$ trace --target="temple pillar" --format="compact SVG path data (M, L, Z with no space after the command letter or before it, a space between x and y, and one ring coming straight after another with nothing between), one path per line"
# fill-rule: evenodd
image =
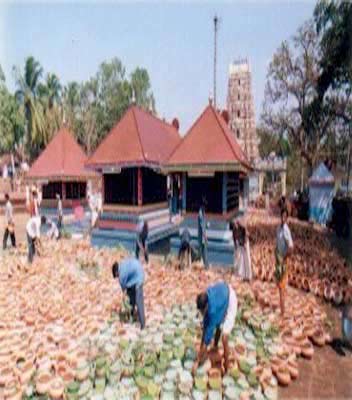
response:
M282 191L282 195L285 196L286 196L286 171L284 171L280 172L281 187Z
M227 211L227 179L228 177L226 172L223 173L222 186L222 212L224 215Z
M186 173L182 173L182 210L185 211L186 211Z
M143 200L143 194L142 177L142 169L139 167L137 171L137 192L138 206L142 206Z

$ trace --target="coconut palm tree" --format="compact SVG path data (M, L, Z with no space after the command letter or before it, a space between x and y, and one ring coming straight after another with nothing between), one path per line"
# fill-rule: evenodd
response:
M62 87L60 83L59 78L55 74L47 73L46 80L44 84L38 84L38 92L41 98L45 100L46 106L50 111L54 106L56 104L61 104L61 97Z
M34 144L35 140L43 133L43 116L42 107L37 98L39 82L43 72L43 70L38 61L37 61L31 56L26 59L23 75L18 68L14 67L15 76L17 89L15 94L16 98L24 107L26 123L26 134L27 144L30 154L34 155L36 151Z

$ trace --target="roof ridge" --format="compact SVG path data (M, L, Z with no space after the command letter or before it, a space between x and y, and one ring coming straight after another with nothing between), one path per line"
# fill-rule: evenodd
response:
M137 134L139 141L143 158L145 162L147 161L146 157L144 153L144 150L140 133L139 127L135 113L135 107L137 106L132 106L132 113L136 128L137 132Z
M164 124L172 128L178 133L180 132L174 127L172 123L170 123L165 120L165 121L157 116L141 107L137 106L135 106L135 108L147 115L158 121L159 123Z
M85 164L89 165L90 164L90 160L94 157L96 153L102 144L106 142L109 137L113 135L115 129L127 115L130 109L132 109L132 108L131 104L121 117L112 127L102 140L100 142L96 148L91 155L87 156L87 160L86 160Z
M202 112L194 122L185 134L172 152L168 158L168 161L173 156L178 149L184 142L189 134L199 121L205 113L209 107L209 104Z
M227 141L228 142L235 157L238 158L241 163L244 163L249 165L249 163L240 158L235 149L233 145L233 144L228 136L227 132L224 129L220 120L220 116L212 106L210 106L210 107L215 115L215 116L220 127ZM238 144L237 141L236 143Z

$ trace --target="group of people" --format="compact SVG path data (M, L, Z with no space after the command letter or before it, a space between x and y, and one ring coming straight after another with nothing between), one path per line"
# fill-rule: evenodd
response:
M214 348L217 349L221 337L222 339L225 372L230 367L229 351L229 336L234 326L237 312L237 297L233 288L225 282L219 282L210 286L203 292L199 293L196 299L196 307L203 317L201 345L193 368L194 374L198 367L208 356L208 349L212 341L214 341ZM131 315L134 319L138 318L141 328L144 329L146 323L144 306L143 287L145 276L142 264L139 260L140 250L144 253L145 262L148 262L148 254L145 250L147 222L139 224L137 231L136 257L126 259L119 263L115 262L112 267L112 276L119 281L124 296L128 296L131 307ZM275 251L276 259L276 275L280 298L280 305L282 316L285 312L284 300L287 281L287 260L293 249L293 242L290 230L287 224L288 212L284 205L281 209L281 222L277 230L276 247ZM238 254L239 272L242 277L247 280L252 279L249 245L249 236L243 220L235 220L231 225L234 240L235 250ZM204 215L204 207L198 214L198 235L200 251L203 261L207 261L206 244L206 227ZM189 231L185 229L182 234L179 256L183 252L191 252L192 248L190 244L191 239Z
M199 293L196 299L197 308L203 317L201 345L193 369L194 373L199 365L204 361L208 354L208 348L214 338L214 345L216 349L222 336L223 351L225 371L229 366L229 349L228 340L235 323L237 308L237 297L233 288L225 282L219 282L210 286L203 292ZM142 220L137 224L136 237L135 257L127 258L121 262L115 262L112 266L112 274L114 278L118 279L124 296L128 296L131 307L131 316L139 321L142 330L146 324L143 288L145 277L143 265L139 259L142 254L145 264L149 264L149 258L147 242L149 230L147 221ZM51 227L48 232L49 237L59 239L63 218L62 202L58 194L57 201L58 225L40 214L40 206L37 193L34 189L29 206L30 217L26 226L28 249L28 262L31 263L36 252L36 248L41 245L40 238L41 226L47 224ZM293 249L293 243L291 233L287 224L288 212L285 206L281 207L281 223L277 230L277 236L275 252L276 260L275 274L279 290L281 313L285 313L285 291L287 283L287 260ZM249 243L249 237L244 219L237 219L230 224L233 236L235 251L234 263L239 275L246 280L251 280L253 276L252 272ZM205 213L205 207L201 206L198 215L198 238L199 254L203 261L205 267L208 268L207 241ZM6 194L5 216L6 224L3 243L5 250L9 236L13 245L16 246L14 227L13 208L8 194ZM185 251L191 257L192 253L191 238L189 231L185 229L182 234L179 256Z
M37 251L37 249L41 247L41 243L40 239L41 235L41 227L45 225L48 227L46 236L51 239L59 240L63 222L63 210L61 198L59 194L56 195L57 203L57 225L53 219L48 219L43 215L40 214L40 202L37 189L33 187L27 203L27 209L29 214L29 218L26 224L26 233L28 249L28 262L32 263L34 257ZM3 240L3 249L6 250L8 243L8 239L10 236L12 247L16 247L15 227L13 206L8 193L5 193L5 226Z

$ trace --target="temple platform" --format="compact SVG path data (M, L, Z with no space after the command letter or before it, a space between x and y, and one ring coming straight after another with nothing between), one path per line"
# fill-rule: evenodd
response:
M134 253L136 241L136 228L139 221L144 220L148 221L149 233L147 242L150 251L161 242L168 241L170 237L177 234L178 230L178 226L171 221L168 208L159 209L142 213L134 212L134 209L123 212L114 210L107 211L105 206L104 211L98 222L98 227L92 231L91 238L91 242L93 246L102 247L102 246L111 247L121 246Z
M234 260L234 247L232 233L229 228L228 216L214 216L206 214L207 228L208 250L208 261L211 266L220 266L229 267L233 266ZM177 255L181 244L180 236L185 228L189 230L191 237L191 243L194 249L199 253L198 244L198 224L197 215L186 215L180 224L178 234L173 236L170 240L170 250L172 254Z

